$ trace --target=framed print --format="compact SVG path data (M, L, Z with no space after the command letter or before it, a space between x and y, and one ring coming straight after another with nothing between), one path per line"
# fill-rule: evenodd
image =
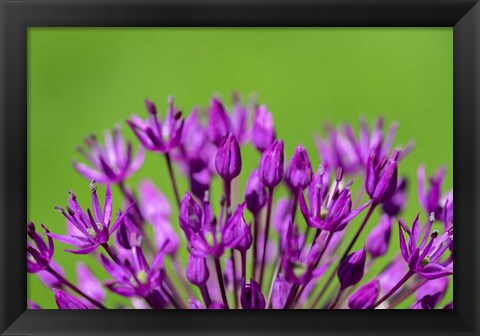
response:
M479 271L478 168L480 6L477 1L310 1L304 2L194 1L2 1L1 208L1 334L398 334L478 334Z

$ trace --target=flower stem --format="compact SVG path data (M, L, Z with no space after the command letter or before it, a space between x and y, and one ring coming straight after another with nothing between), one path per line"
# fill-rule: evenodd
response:
M335 309L335 308L339 301L344 291L345 290L341 287L340 287L336 296L334 300L329 309Z
M253 224L254 228L253 240L252 255L252 267L251 278L255 280L256 280L256 272L258 255L257 250L258 241L259 227L259 218L258 214L254 214L254 220Z
M49 266L47 266L46 271L47 271L55 277L63 284L71 289L83 297L96 306L102 309L107 309L103 304L92 298L70 282L52 268Z
M392 295L403 285L416 273L410 270L404 275L404 277L403 278L399 280L399 281L392 289L376 302L373 308L375 308L385 301L386 300Z
M204 286L199 287L201 292L201 294L205 304L205 308L208 309L211 304L211 299L209 293L208 288L205 284Z
M214 259L217 276L218 281L220 289L223 302L226 308L229 309L228 301L227 299L224 282L223 279L223 275L219 258L217 257L214 258Z
M164 283L161 287L163 291L168 298L172 304L176 309L185 309L185 306L175 298L176 294L172 294L169 287L166 287Z
M399 305L402 302L414 293L428 281L429 280L425 279L421 281L420 281L415 285L403 293L402 293L397 297L395 299L389 306L389 309L392 309Z
M105 243L101 244L103 248L104 248L107 253L116 264L121 265L121 261L118 258L115 252L113 251L112 250L108 244L109 243Z
M269 188L268 193L267 214L266 216L265 227L263 246L263 247L260 272L260 278L259 283L261 289L264 276L264 272L266 255L266 251L268 240L269 230L270 224L270 220L272 208L273 194L274 188Z
M231 180L224 180L224 191L225 195L226 205L227 215L230 210L231 202Z
M166 154L165 152L165 157L170 178L174 192L178 208L180 208L180 199L179 192L178 190L174 172L173 169L170 156L168 152Z
M245 280L246 278L246 261L247 257L246 255L246 251L241 251L241 260L242 272L242 276Z
M233 307L237 308L239 307L238 302L237 274L235 258L234 251L232 248L230 251L231 252L230 259L231 257L232 269L232 275L233 279L232 280L233 284L234 304L235 306Z
M378 204L376 203L371 203L368 211L356 233L347 248L343 254L334 270L330 275L327 281L321 291L317 296L311 306L311 308L315 307L319 303L321 299L328 289L339 268L340 264L345 258L347 256L358 239L366 224L370 218L373 212Z

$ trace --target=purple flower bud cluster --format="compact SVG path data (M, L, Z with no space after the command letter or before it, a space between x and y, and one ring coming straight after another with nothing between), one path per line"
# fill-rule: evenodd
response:
M337 128L327 124L327 138L316 138L319 157L313 157L307 146L286 143L276 131L274 121L275 111L251 101L244 103L236 93L231 108L215 96L206 109L196 106L186 118L169 97L164 118L153 102L146 99L146 119L134 115L126 121L140 146L135 157L132 152L132 144L125 141L118 126L106 132L101 143L94 135L84 139L88 149L78 149L88 163L73 162L74 169L89 181L91 197L88 203L69 189L66 207L55 207L67 222L66 234L50 232L43 224L41 233L31 221L27 225L27 271L36 275L50 292L59 309L104 309L125 308L148 309L286 309L302 308L355 309L395 308L414 298L412 309L453 309L453 303L442 303L453 271L453 190L443 191L446 171L443 167L427 178L423 163L417 170L418 200L408 200L418 214L410 225L401 217L407 205L407 188L412 185L402 174L402 160L413 148L411 141L406 147L393 147L398 126L395 122L384 132L384 119L377 119L372 129L361 119L358 137L349 123ZM76 265L76 281L55 260L57 243L73 246L67 253L87 255L104 270L103 275L97 274L83 260ZM128 179L141 168L145 154L164 157L168 175L141 180L137 186ZM164 194L169 187L176 198L170 200ZM374 263L383 264L379 272L371 272ZM30 309L42 309L39 305L29 300ZM243 163L259 163L250 170ZM254 160L245 160L246 153L252 153ZM391 243L397 237L399 248ZM116 187L120 197L114 201Z

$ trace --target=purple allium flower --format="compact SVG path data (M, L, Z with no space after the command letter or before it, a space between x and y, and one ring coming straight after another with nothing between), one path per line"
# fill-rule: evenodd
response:
M383 212L391 217L395 217L402 212L406 204L407 200L407 180L404 178L400 178L398 182L396 190L391 197L384 202L382 206Z
M309 185L312 180L313 174L312 168L308 154L306 150L302 145L298 145L295 150L294 154L290 161L285 173L285 179L287 184L291 189L295 190L299 190L304 189Z
M397 176L398 178L397 163L399 152L397 151L393 151L390 157L384 156L378 163L377 156L374 152L369 156L365 182L365 189L373 201L380 204L391 198L395 192L397 187Z
M190 243L193 249L192 252L202 257L213 256L217 258L222 256L226 248L231 248L243 251L246 246L251 246L251 230L245 222L243 218L243 213L246 206L245 203L239 205L232 215L227 220L223 227L217 227L215 219L211 210L210 205L207 200L203 200L203 213L201 219L201 227L197 232L190 236Z
M219 146L222 141L229 133L233 131L233 127L230 119L221 101L217 98L213 98L210 103L208 118L208 124L207 129L210 139L215 145Z
M266 305L265 299L261 291L260 285L255 281L251 278L249 284L246 283L244 279L242 279L242 286L240 298L241 304L243 309L265 309Z
M366 258L366 252L364 248L360 250L352 253L346 256L344 260L340 264L338 272L338 277L342 288L346 288L354 285L358 283L361 279L363 277Z
M77 274L77 281L79 289L92 298L99 302L104 302L106 294L104 289L101 283L94 275L88 267L83 263L78 263L76 268ZM91 308L95 307L90 304L87 300L84 300L85 304Z
M412 306L412 309L426 309L426 310L430 309L434 309L437 304L440 300L441 293L436 293L432 295L428 294L423 297Z
M259 175L258 170L253 170L248 178L247 183L245 190L245 199L248 210L253 213L251 214L257 215L265 205L267 202L267 191L265 187L261 181Z
M275 140L262 154L259 166L259 174L260 178L264 185L268 188L273 188L278 185L281 181L283 177L284 163L284 155L283 151L284 145L282 140Z
M245 203L242 203L233 214L227 221L224 228L222 239L223 244L231 248L236 249L242 252L245 252L251 247L253 239L251 229L249 225L246 222L243 216L244 210L246 206Z
M390 240L391 235L391 231L394 220L394 218L384 214L377 225L370 233L367 238L366 243L366 249L372 258L377 258L383 256L387 252Z
M287 300L291 285L287 282L282 274L279 274L277 278L275 279L273 284L271 300L272 308L275 309L283 309Z
M88 307L81 301L75 297L63 291L54 288L52 290L54 294L55 298L55 300L59 309L78 309L82 310L84 309L88 309Z
M382 294L389 292L400 280L404 276L407 271L406 264L401 256L397 255L387 266L380 274L377 278L379 281Z
M87 151L82 148L77 149L85 158L89 162L90 166L83 163L79 163L75 159L73 163L74 168L88 180L95 180L99 183L104 184L124 182L130 176L140 168L143 163L144 157L144 150L140 147L135 158L133 158L132 147L130 141L126 144L121 132L120 127L116 126L112 131L106 131L104 134L104 145L101 145L93 135L84 139L89 151Z
M165 253L174 256L177 252L180 244L178 236L170 222L169 217L171 214L171 209L169 201L161 191L157 189L153 182L145 180L140 183L139 189L140 193L140 210L144 218L153 225L155 241L157 248L164 248Z
M191 253L188 258L188 261L186 269L186 275L188 280L193 284L200 287L205 285L209 278L209 270L205 258L197 256L193 253Z
M425 184L425 165L420 165L417 170L418 188L418 193L419 201L423 209L429 214L433 212L438 219L441 215L441 206L444 205L440 203L441 195L441 191L443 184L445 176L446 170L444 167L438 169L433 175L429 177L430 188L426 191Z
M179 219L179 223L181 228L184 232L186 236L190 242L192 235L196 234L202 227L203 213L202 208L194 199L191 194L187 192L184 197L181 203Z
M150 266L146 260L141 247L134 246L128 259L123 260L121 264L117 264L106 257L102 254L100 259L105 270L114 278L105 282L105 284L109 290L122 296L129 297L137 296L145 298L154 290L159 288L163 280L163 265L164 253L161 249L154 258Z
M262 105L256 109L253 122L252 135L252 142L256 149L261 152L268 148L275 138L275 133L272 114L270 113L265 105Z
M242 144L248 141L250 137L251 130L249 128L249 120L251 112L250 104L244 105L242 104L241 99L239 95L233 92L232 99L234 104L231 119L234 132L239 143Z
M433 214L431 214L429 222L422 241L418 243L420 233L419 214L414 220L411 231L402 218L398 220L399 225L400 245L401 252L404 259L408 264L411 271L426 279L430 280L453 274L453 269L442 265L440 259L449 246L453 238L453 227L440 236L437 231L431 232L433 220L434 222ZM404 233L405 231L409 237L408 244L405 240Z
M316 141L318 151L324 162L334 169L342 168L346 174L355 174L364 172L367 168L369 155L373 152L378 157L383 157L391 150L398 126L398 123L392 123L386 134L384 134L383 123L383 118L379 118L374 122L374 126L370 131L364 119L360 120L360 133L357 139L350 124L345 124L337 130L332 126L327 124L328 140L317 138ZM406 147L402 149L399 158L405 157L413 148L413 142L410 142Z
M149 116L145 121L135 115L126 121L135 134L137 138L146 149L154 152L167 153L180 145L182 137L182 132L184 124L184 120L181 115L181 112L176 109L174 105L173 98L169 96L167 114L163 123L158 118L155 104L148 100L144 100Z
M51 262L54 251L54 247L53 240L49 236L47 237L48 245L46 244L44 240L36 231L33 222L27 223L27 234L31 241L27 241L27 272L32 273L36 273L41 271L47 268ZM49 234L49 231L43 224L42 227L47 235Z
M90 185L92 193L92 203L93 213L87 208L87 213L81 208L73 191L69 190L70 195L68 202L67 211L60 207L56 207L65 217L73 225L81 232L82 236L66 235L62 235L47 233L48 236L61 242L72 245L78 248L77 250L65 250L75 254L87 254L94 250L99 246L108 242L110 236L119 226L122 222L128 210L117 217L116 221L112 225L111 221L112 209L112 197L110 185L107 185L103 212L97 194L97 188L93 180Z
M216 155L215 162L216 169L218 173L224 180L228 181L232 180L240 174L242 163L240 149L239 145L233 133L229 133L226 137L224 137L220 144Z
M380 291L380 282L374 278L374 280L366 284L361 287L352 295L350 297L348 301L348 305L350 309L372 309L375 303L378 298Z
M340 190L339 185L342 179L341 168L339 174L337 174L335 187L330 198L326 198L328 190L323 178L324 173L323 168L319 168L308 187L307 192L310 208L309 209L302 191L300 194L300 209L308 225L315 228L333 232L338 231L342 231L346 225L370 204L369 201L353 211L351 210L352 204L351 198L350 184Z

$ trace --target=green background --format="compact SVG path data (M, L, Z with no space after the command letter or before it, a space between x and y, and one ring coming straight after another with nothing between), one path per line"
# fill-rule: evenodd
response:
M89 204L88 182L73 170L71 164L75 146L82 144L83 137L90 133L99 134L119 121L128 139L133 137L123 121L133 113L146 117L143 101L147 97L156 102L159 111L165 111L167 95L173 94L177 104L187 115L195 104L206 107L213 94L219 94L230 107L230 94L234 89L245 96L252 92L272 111L278 136L285 140L286 156L290 157L296 144L302 143L308 148L314 168L320 163L311 136L322 130L322 124L327 121L337 124L348 120L357 130L359 117L364 116L369 120L381 115L389 122L398 120L401 126L395 143L406 144L410 138L416 141L415 151L399 165L400 174L410 176L409 204L404 216L409 224L419 209L416 191L416 169L419 163L426 163L428 174L441 165L448 166L446 188L452 188L453 165L452 94L453 56L452 33L451 28L397 28L221 29L135 28L127 29L29 28L28 33L28 220L45 224L55 233L65 233L65 220L52 208L56 205L66 206L68 187L75 191L82 204ZM171 200L172 194L163 158L149 153L142 169L127 182L133 187L143 177L150 177ZM108 277L91 257L80 257L63 252L64 245L57 244L55 259L63 266L69 279L75 280L75 264L79 259L86 260L102 280ZM56 308L52 294L35 277L28 275L28 296L44 308ZM242 152L245 167L239 185L243 189L249 169L256 166L259 157L254 150L248 148ZM398 231L395 224L389 256L398 251ZM371 272L377 271L389 260L387 256L376 263ZM120 207L119 192L115 189L114 207ZM108 296L107 305L113 306L121 301ZM444 302L451 300L451 289ZM375 224L375 215L370 224Z

